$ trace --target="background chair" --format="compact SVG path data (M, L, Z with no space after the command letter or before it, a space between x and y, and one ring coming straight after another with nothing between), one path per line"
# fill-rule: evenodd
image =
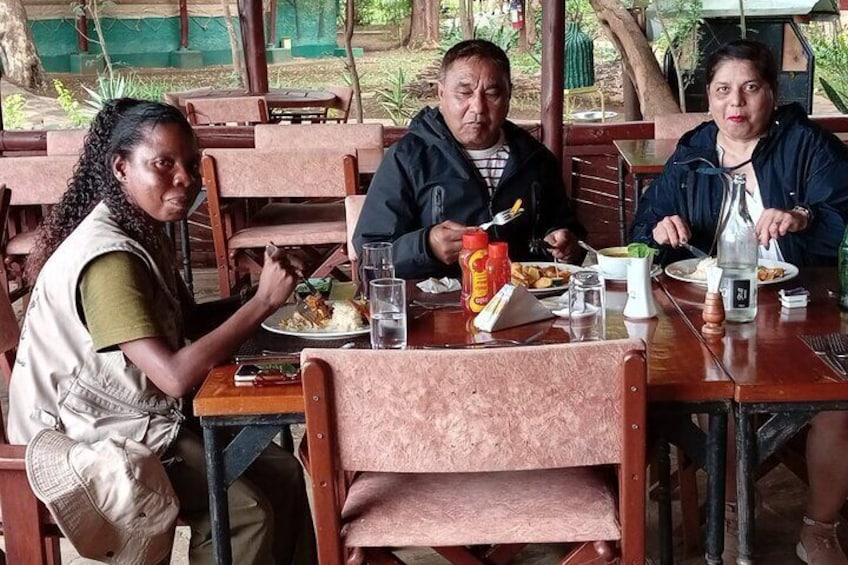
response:
M377 548L427 545L455 562L483 563L461 546L573 541L567 563L600 559L590 542L619 541L622 564L644 563L645 487L645 400L646 362L642 340L620 340L521 348L454 351L407 350L403 351L304 349L302 356L306 415L319 560L324 565L341 565L354 547L368 560ZM609 547L601 543L601 553L610 558Z
M269 116L267 102L264 96L247 96L243 97L224 97L216 98L210 97L190 99L186 100L186 113L189 123L193 125L223 125L232 123L248 125L269 122Z
M249 149L206 149L202 161L202 174L206 185L221 295L228 296L245 281L243 275L259 268L260 262L256 251L263 249L268 242L287 247L299 247L309 254L312 265L307 274L322 276L329 273L342 260L346 260L345 245L347 238L344 216L337 218L335 214L325 216L308 210L309 203L292 204L266 212L268 198L335 198L340 200L356 191L357 164L351 149L307 149L280 151Z
M366 195L352 195L346 197L344 202L345 210L345 218L347 234L347 254L348 258L351 263L351 270L353 281L359 281L358 270L357 255L356 250L353 244L353 237L357 223L366 199Z
M336 98L328 107L328 112L324 122L348 123L350 109L353 97L353 88L346 86L328 86L326 90L335 94Z
M0 247L0 256L5 270L3 282L12 302L28 294L28 287L23 278L23 270L25 259L30 253L35 243L36 229L43 216L45 206L57 203L66 190L78 159L77 155L56 155L58 156L12 157L0 158L0 184L5 184L12 192L9 210L9 219L5 225L8 237L5 246ZM10 286L13 282L16 287L13 291Z
M712 119L709 113L704 112L702 113L685 113L663 114L655 116L654 121L654 139L670 139L677 140L684 134L702 123Z
M63 155L71 155L79 157L83 149L85 138L89 130L86 128L76 128L72 129L50 130L46 132L47 156Z

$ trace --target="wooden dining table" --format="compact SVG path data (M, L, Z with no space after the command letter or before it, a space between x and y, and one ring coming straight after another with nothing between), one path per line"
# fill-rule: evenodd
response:
M654 284L653 293L658 311L657 317L649 320L626 320L622 314L626 299L625 284L608 282L605 338L641 337L647 342L649 418L660 454L658 458L660 482L657 493L661 506L663 563L671 563L671 527L668 442L685 446L690 457L708 470L707 523L707 554L720 560L722 545L727 419L734 391L733 383L660 284ZM209 479L213 540L217 563L232 563L226 489L286 425L303 422L304 400L300 384L264 386L236 386L234 382L235 364L231 363L212 370L195 397L193 406L203 428ZM521 340L540 332L537 343L558 343L570 341L568 321L556 318L491 333L474 331L468 319L458 307L458 295L426 295L409 283L408 346L413 348L446 344L476 344L494 337ZM351 343L356 347L371 347L368 335L329 341L307 340L260 330L242 348L241 354L258 354L265 350L277 351L277 358L295 361L304 347L337 347ZM710 419L709 428L704 432L692 422L692 413L707 413ZM241 430L229 443L229 431L234 425Z
M848 382L833 371L806 346L799 335L848 334L848 318L838 307L835 291L838 287L836 268L802 268L799 277L778 285L761 285L759 289L758 312L755 321L743 324L727 324L725 336L704 341L711 353L734 381L734 393L737 458L736 462L739 528L739 558L751 560L754 552L754 482L758 467L805 427L814 415L821 411L848 409ZM704 287L664 278L663 285L689 321L699 327L704 294ZM781 306L777 294L779 288L805 287L811 294L807 308L786 309ZM757 415L765 415L765 420L756 427L754 422Z

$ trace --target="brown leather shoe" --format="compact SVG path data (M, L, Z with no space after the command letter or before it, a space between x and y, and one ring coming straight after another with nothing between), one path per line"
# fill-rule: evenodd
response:
M848 559L842 549L837 537L837 530L838 522L831 524L814 521L804 516L804 524L800 533L800 540L796 547L796 554L803 562L812 565L848 565Z

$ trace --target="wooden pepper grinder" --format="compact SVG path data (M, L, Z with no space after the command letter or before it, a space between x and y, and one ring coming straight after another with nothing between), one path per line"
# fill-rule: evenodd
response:
M707 269L707 289L702 316L705 323L702 327L702 332L705 336L712 337L719 337L725 335L725 312L723 304L723 298L719 290L722 271L719 267L712 266Z
M723 296L718 292L707 292L706 295L702 317L705 323L702 327L702 333L706 336L723 336L725 333L725 312L723 304Z

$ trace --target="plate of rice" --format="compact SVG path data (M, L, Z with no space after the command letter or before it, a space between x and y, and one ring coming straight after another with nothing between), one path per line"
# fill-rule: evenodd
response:
M371 332L369 323L362 314L362 307L355 304L351 300L326 301L331 313L330 317L315 324L296 313L296 304L287 304L263 321L262 328L274 333L308 339L334 339L351 337Z

